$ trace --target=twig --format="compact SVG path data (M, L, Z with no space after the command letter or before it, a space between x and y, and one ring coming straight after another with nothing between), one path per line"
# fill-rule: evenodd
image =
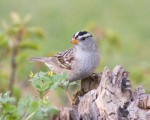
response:
M10 76L9 89L11 91L11 95L13 95L13 88L15 83L16 71L17 66L16 59L16 58L18 54L18 46L20 43L22 39L23 35L23 29L21 28L15 36L14 36L12 49L11 58L10 65L11 63L11 72Z

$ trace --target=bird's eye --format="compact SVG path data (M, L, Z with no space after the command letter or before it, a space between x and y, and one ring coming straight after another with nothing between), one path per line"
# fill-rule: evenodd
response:
M81 40L85 40L85 37L82 37Z

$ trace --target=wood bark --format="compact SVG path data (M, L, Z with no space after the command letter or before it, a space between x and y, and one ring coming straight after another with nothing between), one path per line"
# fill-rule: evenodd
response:
M128 72L124 70L122 66L117 66L111 71L110 69L106 68L104 70L102 74L98 74L94 73L94 74L87 78L82 80L81 85L81 90L75 95L74 104L69 108L65 107L60 109L60 113L56 118L55 116L55 120L150 120L150 95L146 93L144 89L140 86L138 86L133 92L132 89L131 84L129 79L128 78Z

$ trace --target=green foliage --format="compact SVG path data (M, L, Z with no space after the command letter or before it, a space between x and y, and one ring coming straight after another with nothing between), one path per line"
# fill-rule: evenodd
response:
M0 94L0 119L2 120L6 120L4 119L8 120L12 120L17 119L15 120L19 119L17 117L17 112L16 108L13 104L15 100L14 98L10 97L9 96L10 92L8 92L4 94Z
M3 35L1 33L0 35L0 47L1 49L6 47L7 49L8 44Z
M31 20L31 15L28 14L22 19L18 13L17 12L13 12L10 14L11 20L12 22L8 24L7 21L2 21L3 31L0 36L0 48L4 47L3 48L3 50L7 50L7 49L11 50L13 46L17 47L19 51L22 50L28 49L35 50L39 49L39 45L31 39L35 37L38 39L43 39L44 37L43 33L41 28L36 26L29 26L30 18ZM22 52L18 52L21 54L22 54ZM32 40L29 40L30 39Z
M42 96L46 94L44 93L48 93L46 92L50 90L55 90L59 88L65 89L69 86L68 85L73 85L78 83L74 82L70 84L69 83L69 82L67 79L66 81L67 75L66 73L54 75L51 71L48 72L40 72L35 74L35 75L32 73L30 73L30 76L33 78L29 81L31 81L33 86L37 89L38 92L40 97L44 97Z
M31 77L30 81L37 91L38 94L34 97L33 95L28 95L27 97L23 98L22 97L16 105L16 103L14 98L12 97L10 97L10 92L8 92L4 94L0 94L0 119L5 120L23 120L21 119L28 120L40 120L45 119L43 120L48 120L53 117L53 115L59 114L58 113L58 111L56 107L54 107L47 96L45 96L46 93L51 90L56 90L59 88L66 89L67 86L68 88L69 82L65 79L67 78L67 74L65 73L56 75L51 71L47 72L40 72L35 74L35 76L32 72L28 75ZM76 82L74 82L69 85L73 85L77 83Z
M34 50L38 50L39 48L40 47L36 44L30 41L26 41L28 40L24 41L18 45L19 50L29 49Z
M2 21L3 30L0 34L0 56L4 56L5 54L5 59L9 59L10 61L9 65L10 65L11 72L9 78L10 78L9 85L9 90L13 92L14 82L16 78L16 70L19 66L23 64L23 59L25 60L29 54L25 51L30 50L39 50L39 45L33 40L36 39L40 39L40 40L44 38L43 32L42 31L40 27L34 26L29 25L30 19L31 19L31 15L27 14L24 18L21 18L19 14L16 12L11 12L10 16L11 18L11 22L7 23L7 21ZM3 60L4 57L1 57L0 59Z
M20 117L21 118L25 118L26 116L26 120L31 119L31 118L34 119L39 120L44 119L48 119L49 116L49 119L52 115L57 114L57 109L51 105L51 104L48 98L45 97L41 98L32 98L34 97L30 95L25 98L21 98L19 102L18 103L17 112Z
M47 120L54 115L58 113L57 109L51 105L51 104L48 98L44 97L42 99L38 98L36 98L30 95L24 98L21 98L18 103L16 107L14 104L15 100L14 98L9 96L9 92L6 93L2 95L0 95L0 119L3 120L23 120L21 119L28 120L35 120L33 119L39 120L43 119Z

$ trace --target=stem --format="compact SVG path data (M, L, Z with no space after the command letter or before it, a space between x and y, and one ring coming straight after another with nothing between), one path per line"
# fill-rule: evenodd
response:
M11 91L11 95L13 95L13 88L15 83L16 71L17 66L16 62L16 58L18 54L17 50L18 52L18 46L20 43L22 39L23 35L23 29L21 28L16 34L15 36L14 34L14 39L12 39L13 43L11 54L11 62L10 60L11 68L11 72L10 76L9 89Z
M40 96L41 100L49 91L47 90L50 88L47 88L44 93L43 92Z
M30 114L25 120L29 120L32 116L33 118L33 115L37 112L34 112Z
M12 50L11 59L10 64L11 62L11 72L10 77L9 90L11 91L11 95L13 95L13 89L15 81L16 71L16 66L17 68L16 62L17 50L16 46L13 46Z

